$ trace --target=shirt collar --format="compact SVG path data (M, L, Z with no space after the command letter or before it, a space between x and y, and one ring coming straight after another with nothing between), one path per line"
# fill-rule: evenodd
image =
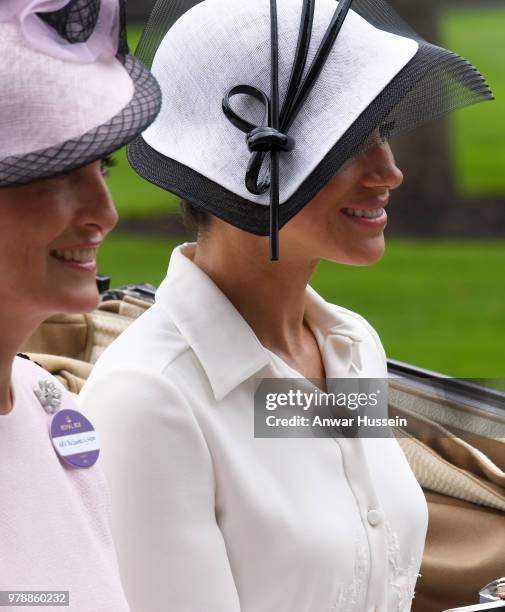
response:
M250 327L230 301L216 285L191 259L195 245L186 243L174 249L171 256L167 275L156 293L156 303L169 314L170 318L193 350L207 375L216 399L220 400L240 384L257 373L270 363L271 358ZM338 312L308 286L307 293L306 320L313 331L322 350L331 339L342 357L340 367L360 369L359 356L352 347L362 340L357 326L343 317L338 316ZM331 364L325 363L328 378L332 375Z

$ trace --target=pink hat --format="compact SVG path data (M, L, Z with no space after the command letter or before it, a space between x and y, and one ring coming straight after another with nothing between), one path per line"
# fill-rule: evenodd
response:
M19 185L50 177L87 164L109 154L127 143L149 126L158 113L161 102L160 90L155 79L139 60L129 54L126 39L124 0L1 0L0 9L0 186Z

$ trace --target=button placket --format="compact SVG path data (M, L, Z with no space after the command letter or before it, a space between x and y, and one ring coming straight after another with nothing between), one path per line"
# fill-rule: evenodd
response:
M335 442L340 448L344 462L344 468L348 483L360 510L361 521L368 540L371 565L367 587L366 610L375 608L382 610L387 600L387 576L388 566L386 536L384 525L383 515L370 472L362 439L334 438ZM371 602L372 597L375 601Z

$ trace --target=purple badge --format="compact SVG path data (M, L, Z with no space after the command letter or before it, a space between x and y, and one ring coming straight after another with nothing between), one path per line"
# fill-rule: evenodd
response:
M51 424L51 437L55 448L59 456L67 463L74 467L83 468L88 468L95 464L99 455L99 447L97 435L91 423L82 414L75 410L67 409L63 409L56 413L53 418Z

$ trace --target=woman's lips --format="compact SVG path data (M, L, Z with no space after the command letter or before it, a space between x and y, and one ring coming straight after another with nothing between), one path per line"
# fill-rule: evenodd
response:
M339 210L346 218L359 225L366 227L378 228L383 227L387 224L387 214L384 208L388 205L389 197L384 198L376 198L356 203L352 203L347 206Z
M67 267L84 272L95 272L97 268L96 257L97 245L81 245L83 246L69 248L55 249L50 252L51 257Z

